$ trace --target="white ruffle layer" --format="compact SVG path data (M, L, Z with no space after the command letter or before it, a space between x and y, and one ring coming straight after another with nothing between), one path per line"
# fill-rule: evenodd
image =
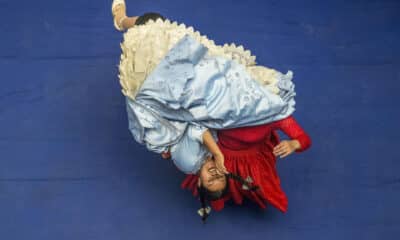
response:
M281 73L263 66L257 66L255 61L256 57L252 55L249 50L245 50L243 46L237 46L234 44L216 45L213 40L209 40L206 36L202 35L191 27L187 27L183 24L178 25L177 22L171 22L168 20L163 21L160 18L156 21L150 21L144 25L140 25L129 29L124 35L124 40L121 45L122 51L119 68L119 76L123 94L133 99L146 78L155 68L174 45L187 34L191 36L209 49L207 55L222 57L236 61L245 66L252 77L260 83L268 88L273 93L278 94L279 90L277 82Z

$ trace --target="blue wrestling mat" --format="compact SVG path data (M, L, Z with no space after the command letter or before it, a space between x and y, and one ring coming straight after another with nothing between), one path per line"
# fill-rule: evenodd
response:
M148 151L134 141L128 129L124 98L121 93L117 75L122 34L114 30L110 11L111 1L99 0L52 1L48 0L0 0L0 240L71 240L212 239L292 239L301 240L400 239L400 159L398 151L400 143L399 113L400 71L400 0L316 1L205 0L201 1L173 0L127 1L128 15L138 15L148 11L158 11L171 19L191 25L218 43L231 42L242 44L256 55L258 63L282 71L293 70L297 94L297 109L294 116L314 140L310 151L277 161L283 187L289 197L289 211L284 215L271 207L264 211L248 201L242 206L227 205L222 212L213 212L204 226L196 212L200 205L189 192L181 190L179 185L184 176L171 163Z

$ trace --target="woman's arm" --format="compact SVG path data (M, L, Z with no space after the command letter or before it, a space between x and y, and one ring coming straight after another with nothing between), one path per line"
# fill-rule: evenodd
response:
M292 139L290 140L285 140L281 141L278 145L274 147L273 152L276 156L280 156L282 158L287 156L295 151L300 152L304 151L309 148L311 144L311 140L307 133L306 133L292 116L289 117L273 123L273 127L282 131Z
M205 145L212 155L213 155L216 166L220 172L221 171L223 173L227 173L227 171L224 164L224 157L220 149L214 139L210 131L208 130L206 130L203 134L203 144Z
M189 168L193 168L198 165L198 160L200 160L198 157L208 150L213 156L216 166L221 173L228 173L224 165L224 157L213 136L210 131L206 128L198 125L189 125L188 129L185 133L184 137L180 141L180 142L172 147L171 150L167 150L161 153L162 158L166 159L173 158L175 159L175 164L182 166L179 168L188 170ZM181 167L184 165L186 167ZM187 156L192 155L194 156Z

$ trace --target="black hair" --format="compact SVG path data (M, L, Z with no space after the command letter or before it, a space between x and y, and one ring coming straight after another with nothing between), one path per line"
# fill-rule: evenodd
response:
M237 181L241 183L243 189L251 191L255 191L259 189L259 186L254 185L250 184L252 183L252 180L244 179L241 176L233 174L234 173L229 173L228 172L227 177Z
M166 18L160 14L158 13L153 12L149 12L147 13L146 13L137 18L135 25L143 25L147 23L150 20L157 21L155 20L160 19L165 20Z
M229 189L229 185L228 176L224 175L226 182L224 189L217 191L211 191L207 189L203 186L202 185L198 187L198 191L201 205L201 207L200 211L202 211L202 215L201 216L204 224L209 214L207 210L208 208L206 202L209 201L214 201L222 198L228 193Z
M228 179L232 179L241 183L243 188L243 189L251 191L257 191L259 188L259 186L252 185L250 180L244 179L240 176L232 173L227 173L229 174L225 174L226 183L225 188L219 191L210 191L206 189L206 188L202 186L198 187L198 191L201 205L201 209L199 210L202 212L201 217L204 224L206 220L209 215L209 211L206 202L209 201L213 201L218 200L222 198L228 194L229 190L229 183Z

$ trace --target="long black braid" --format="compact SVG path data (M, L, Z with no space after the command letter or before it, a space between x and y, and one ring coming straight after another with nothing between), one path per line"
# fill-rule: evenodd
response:
M224 189L220 191L213 191L213 192L208 190L202 186L198 187L198 191L201 205L201 209L199 210L201 214L202 222L205 223L209 215L209 208L207 205L207 201L214 201L223 198L229 191L229 181L226 181L226 185ZM232 173L227 173L229 174L225 174L226 179L232 179L242 184L242 188L249 191L257 191L259 188L259 186L253 185L251 179L248 180L244 179L240 176Z
M206 189L202 188L197 189L199 190L199 194L201 205L202 216L201 216L203 224L204 223L205 223L207 218L209 215L207 211L206 198L207 193L204 190Z
M259 186L253 186L251 181L243 179L241 176L233 174L234 173L229 173L225 175L227 176L227 177L237 181L241 183L243 188L246 190L253 191L255 191L259 189Z

